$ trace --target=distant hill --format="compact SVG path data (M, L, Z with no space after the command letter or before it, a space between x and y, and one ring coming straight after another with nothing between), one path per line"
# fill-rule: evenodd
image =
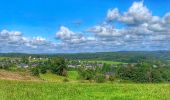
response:
M141 60L160 60L165 61L170 60L170 51L123 51L119 52L106 52L90 53L84 53L68 54L60 54L58 55L69 59L73 59L77 60L75 59L86 60L106 60L111 61L109 60L113 61L128 62L137 62Z
M21 57L25 56L40 57L63 57L67 59L76 60L103 60L114 61L131 62L136 62L140 60L150 60L154 59L161 60L165 61L170 60L170 51L120 51L118 52L104 52L88 53L73 53L67 54L69 53L63 54L65 53L53 54L32 54L16 53L0 53L0 56L7 57Z

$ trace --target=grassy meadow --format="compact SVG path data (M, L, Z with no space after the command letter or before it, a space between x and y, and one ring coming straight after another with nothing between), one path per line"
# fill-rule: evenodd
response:
M116 80L112 82L99 83L82 80L77 80L78 76L79 76L77 71L68 71L68 73L67 77L59 76L55 74L49 73L49 72L45 74L40 74L39 77L34 77L29 75L28 72L12 71L0 70L0 100L170 100L170 84L166 83L152 84L139 84L135 83Z
M123 62L111 61L99 60L84 60L84 62L88 61L89 62L93 62L102 63L111 64L112 66L112 64L116 65L123 64L127 64Z
M67 78L66 77L58 76L54 74L48 73L44 74L40 74L39 78L40 79L36 81L30 80L5 80L1 79L0 82L0 100L170 100L170 84L166 83L158 84L142 84L114 82L112 83L109 82L105 83L97 83L93 82L91 83L88 81L77 81L78 73L75 71L69 71L68 74L67 79L70 81L66 82L62 81ZM11 74L14 75L16 74Z
M105 83L101 84L97 83L69 83L71 82L66 83L46 82L40 82L22 81L18 81L0 80L0 100L170 100L170 84L133 84L123 83L125 84L119 83L120 84L112 83Z

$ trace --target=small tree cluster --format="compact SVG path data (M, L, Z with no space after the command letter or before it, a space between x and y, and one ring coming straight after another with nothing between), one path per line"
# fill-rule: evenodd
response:
M136 82L160 82L167 81L168 77L168 76L167 72L162 70L162 67L155 67L157 68L153 67L154 66L150 63L140 63L134 66L129 65L125 67L121 66L117 68L117 72L116 74L118 78L120 78L124 80L130 80Z

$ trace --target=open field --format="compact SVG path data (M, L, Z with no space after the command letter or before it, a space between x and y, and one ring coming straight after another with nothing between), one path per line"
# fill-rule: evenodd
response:
M78 82L77 77L78 79L78 73L75 71L68 71L68 73L67 77L59 76L51 73L41 74L40 75L40 79L45 81L52 82L63 82L64 79L67 79L71 82L76 82L74 81Z
M127 83L121 84L115 84L117 83L112 84L104 83L105 84L89 83L62 83L48 82L44 82L14 81L0 80L0 100L170 100L170 84L125 84Z
M99 62L109 64L116 64L114 65L121 64L125 64L122 62L110 61L96 61Z
M114 61L110 61L100 60L86 60L89 62L96 62L101 63L112 64L116 65L121 64L126 64L126 63ZM84 61L86 61L85 59Z

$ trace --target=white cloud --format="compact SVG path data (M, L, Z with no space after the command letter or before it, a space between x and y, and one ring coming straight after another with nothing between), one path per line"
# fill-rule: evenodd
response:
M112 10L109 10L107 14L107 19L110 20L116 20L121 22L125 24L132 25L136 24L134 25L142 24L151 20L152 20L152 15L148 8L142 4L144 3L142 2L134 2L130 8L129 7L128 11L123 13L123 15L120 14L118 9L116 8Z
M112 26L108 25L104 25L100 26L102 25L99 25L95 26L86 30L88 32L96 33L95 34L96 36L103 37L107 37L114 36L112 37L116 36L120 36L123 35L124 31L119 29L116 29Z
M170 12L169 12L167 13L166 13L163 19L164 23L166 24L170 24Z
M170 43L170 13L165 14L163 17L157 16L152 15L151 11L142 3L144 2L134 2L130 8L125 12L121 13L118 8L110 9L108 11L106 17L107 15L107 19L108 23L104 25L97 25L93 27L88 29L87 32L93 33L99 38L103 41L104 40L106 44L110 43L111 42L113 47L114 46L116 45L116 41L119 45L124 45L121 47L119 47L120 49L117 50L121 50L121 48L127 48L125 49L131 50L128 48L132 48L137 50L159 49L165 49L170 48L169 46L165 45L166 44ZM123 26L118 28L114 27L114 23L115 21L119 22Z
M107 18L105 23L100 25L96 25L92 27L87 29L85 32L91 33L93 35L89 37L84 36L80 33L74 32L65 27L61 27L59 31L57 32L57 36L61 41L64 45L65 50L76 51L109 51L130 50L160 50L158 49L165 50L170 49L170 47L166 45L170 42L170 13L165 14L163 17L153 15L151 11L142 3L144 2L134 2L130 8L125 12L122 13L118 8L109 9L107 14ZM117 22L122 25L122 27L116 28L115 22ZM72 45L69 44L72 43Z
M81 34L75 33L69 30L67 27L61 26L59 31L56 33L56 37L61 40L68 43L80 43L85 41L85 36L84 38Z
M134 2L131 7L124 12L122 12L117 8L109 9L107 13L107 18L102 25L95 25L88 29L83 33L79 32L75 32L62 25L56 34L56 42L52 42L40 36L28 38L29 37L24 37L22 33L18 31L14 31L2 30L0 33L0 52L26 52L43 53L70 52L91 52L110 51L133 50L170 50L170 46L168 46L170 43L170 12L167 13L162 17L151 14L153 13L141 2ZM119 28L116 27L117 21L120 26ZM85 35L87 31L88 35Z
M79 33L76 33L68 29L67 27L61 26L59 30L56 34L57 39L59 39L63 42L65 42L69 44L77 44L86 42L96 40L94 38L90 37L86 37Z
M107 15L108 20L115 20L119 18L120 17L119 10L116 8L112 9L109 9Z
M56 49L55 43L53 43L49 41L48 42L45 38L39 37L41 36L31 38L25 37L24 37L22 33L18 31L14 31L2 30L0 33L0 48L1 48L0 52L28 52L26 53L30 52L34 53L36 52L40 53L41 52L48 52L51 48Z

